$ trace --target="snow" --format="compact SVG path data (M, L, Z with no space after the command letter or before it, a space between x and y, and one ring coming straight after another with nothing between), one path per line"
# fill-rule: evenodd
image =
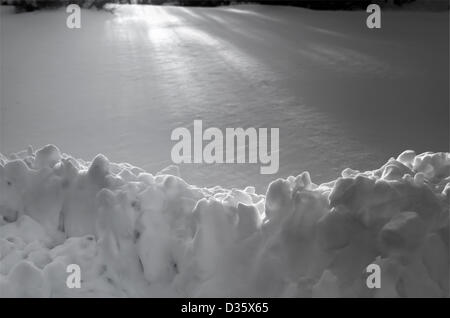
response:
M415 153L409 150L390 160L379 169L362 172L346 168L338 179L322 184L313 183L308 172L271 182L266 194L258 194L254 187L228 189L217 186L210 188L190 185L183 180L175 166L153 174L127 163L112 163L104 155L97 155L91 162L78 159L60 151L55 145L49 145L35 151L31 148L8 156L0 155L0 297L279 297L443 297L449 294L449 251L450 153ZM372 290L365 287L366 266L377 263L381 269L381 289ZM66 288L67 267L70 263L80 265L82 281L80 290Z
M180 172L188 183L212 187L218 184L230 188L252 186L262 193L271 180L308 170L318 183L335 179L344 168L367 170L384 163L391 155L406 149L448 151L448 12L432 12L383 10L381 30L370 30L365 26L366 11L344 12L313 11L300 8L250 5L204 8L132 5L115 7L114 13L94 10L82 10L82 29L73 31L65 27L67 14L63 9L17 14L2 5L0 18L1 96L0 152L7 153L15 152L29 144L40 146L53 142L77 157L91 158L100 151L113 161L130 162L149 171L157 171L172 164L170 134L177 126L192 129L193 120L202 119L205 127L232 128L280 128L280 171L274 175L259 175L259 164L209 165L180 165Z
M382 11L382 30L370 30L365 27L366 12L318 12L295 8L249 5L214 8L131 6L113 6L114 12L83 10L81 30L66 29L64 9L14 15L11 8L0 8L0 80L0 279L0 297L424 297L449 296L449 237L450 161L448 131L448 50L448 12ZM278 174L261 176L258 165L172 165L170 158L170 132L177 127L191 128L195 119L202 119L207 126L222 128L251 127L280 128L280 170ZM382 275L381 289L369 290L365 283L367 265L379 264ZM80 265L82 278L80 290L66 287L67 265ZM28 144L39 145L38 149L17 150Z

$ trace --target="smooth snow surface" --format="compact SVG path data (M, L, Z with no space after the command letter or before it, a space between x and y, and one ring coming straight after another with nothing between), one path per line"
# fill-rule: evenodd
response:
M63 154L55 146L49 145L36 151L31 148L9 157L0 156L0 297L50 297L104 296L239 297L267 296L306 297L397 297L447 296L449 292L449 233L450 153L425 153L417 155L412 151L406 151L376 170L364 172L345 169L339 179L320 185L313 184L307 172L271 182L265 195L258 194L252 186L244 189L202 188L189 185L178 176L176 166L154 175L128 164L114 164L101 154L88 162ZM82 279L81 289L68 289L65 284L67 264L77 264L81 267ZM366 289L366 265L376 262L381 268L381 289Z
M335 179L343 168L367 169L381 165L392 154L409 148L418 151L448 151L448 87L448 12L419 12L383 11L381 30L369 30L366 25L367 12L317 12L300 8L245 5L219 8L198 8L146 6L116 6L114 12L83 10L80 31L65 28L67 15L63 9L19 14L13 14L9 8L2 7L0 26L1 100L0 150L4 153L16 152L26 145L56 144L78 157L90 158L100 151L114 161L131 162L150 171L157 171L170 164L171 130L181 126L191 128L195 119L202 119L205 127L280 127L280 169L277 175L259 175L259 165L184 165L179 168L187 182L204 186L244 187L251 184L261 193L272 179L309 170L317 182Z

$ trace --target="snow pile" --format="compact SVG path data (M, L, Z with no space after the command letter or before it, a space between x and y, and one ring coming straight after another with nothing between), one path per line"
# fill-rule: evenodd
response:
M411 151L406 151L377 170L362 172L346 169L338 180L319 185L313 184L308 173L272 181L265 195L257 194L252 186L244 189L202 188L189 185L180 178L176 167L170 167L154 175L126 163L112 163L101 154L90 163L61 153L55 146L49 145L35 152L32 148L7 157L0 155L0 291L0 297L64 297L97 296L239 297L243 296L330 297L382 297L447 296L449 292L449 231L450 153L425 153L418 155ZM376 262L381 268L381 289L367 289L366 284L366 266ZM71 289L66 286L66 269L69 264L78 264L81 269L81 289Z

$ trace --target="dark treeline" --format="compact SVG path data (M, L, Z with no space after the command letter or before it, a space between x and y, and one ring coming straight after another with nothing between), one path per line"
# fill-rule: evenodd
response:
M416 0L252 0L254 1L244 0L231 1L225 0L179 0L180 5L191 6L197 6L201 5L205 6L209 5L213 6L217 5L230 4L230 2L237 3L253 3L269 5L282 5L297 6L315 9L333 10L342 9L353 9L366 8L371 3L377 3L381 5L387 4L389 2L400 6L402 4L415 1ZM168 0L157 0L160 2L164 2Z
M376 3L382 6L389 4L401 6L406 3L412 2L416 0L3 0L3 4L14 4L19 11L32 11L41 8L45 8L62 6L74 3L86 8L90 8L95 7L100 9L107 3L117 3L126 4L131 3L159 5L168 4L186 6L214 6L235 4L242 3L252 3L270 5L285 5L302 7L321 10L346 10L365 9L370 3Z

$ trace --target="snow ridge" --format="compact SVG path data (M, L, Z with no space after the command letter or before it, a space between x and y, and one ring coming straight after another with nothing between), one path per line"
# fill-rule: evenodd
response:
M313 183L308 172L270 182L266 195L257 194L252 186L244 189L203 188L187 184L180 176L177 167L171 167L154 175L127 163L113 163L101 154L89 162L64 154L54 144L35 151L31 148L8 156L0 155L0 297L331 297L447 297L449 293L449 235L450 153L424 153L417 155L412 151L406 151L376 170L363 172L345 169L337 180L319 185ZM382 276L381 289L367 289L366 284L366 266L373 263L380 265ZM82 282L80 290L66 287L66 268L71 263L81 267Z

